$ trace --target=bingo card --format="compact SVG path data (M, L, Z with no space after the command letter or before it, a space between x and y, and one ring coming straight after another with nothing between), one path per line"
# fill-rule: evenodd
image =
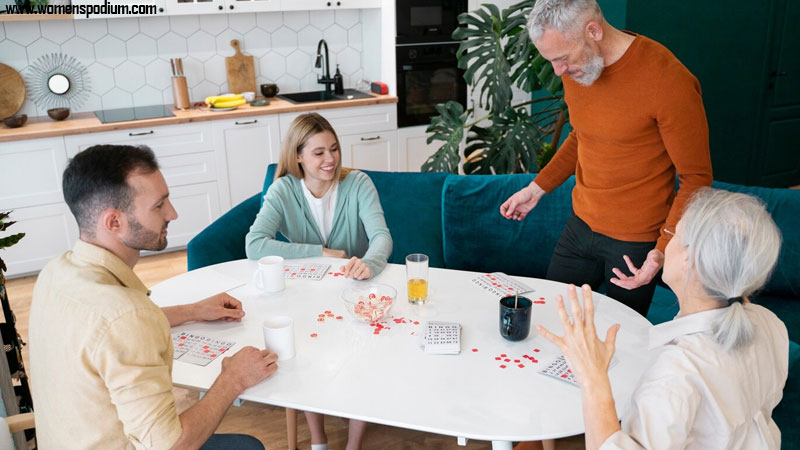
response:
M201 366L206 366L211 362L234 346L236 342L219 340L205 336L197 335L185 332L179 332L172 335L173 340L174 354L173 359L178 361Z
M536 290L525 284L520 282L501 272L496 272L477 276L472 280L478 287L491 294L499 298L505 297L517 293L524 293L533 292Z
M286 264L284 267L286 279L307 279L315 281L321 280L325 275L330 266L329 264L313 263L308 263L306 264Z

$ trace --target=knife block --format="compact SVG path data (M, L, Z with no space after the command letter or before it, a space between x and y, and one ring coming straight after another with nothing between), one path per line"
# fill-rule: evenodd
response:
M176 109L188 109L190 105L186 76L172 76L172 84L174 104Z

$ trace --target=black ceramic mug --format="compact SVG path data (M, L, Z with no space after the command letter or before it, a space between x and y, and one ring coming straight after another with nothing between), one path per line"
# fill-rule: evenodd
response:
M519 341L523 340L530 334L531 312L532 303L530 299L520 296L515 301L515 296L508 296L500 299L499 323L501 336L507 340L512 341Z

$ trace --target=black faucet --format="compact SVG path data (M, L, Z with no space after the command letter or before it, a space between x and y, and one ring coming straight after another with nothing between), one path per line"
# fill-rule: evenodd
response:
M323 39L321 39L318 44L317 52L316 57L315 68L322 68L321 61L323 56L321 52L323 45L324 49L325 68L324 72L322 76L318 78L318 83L325 84L326 90L327 93L331 93L331 86L336 81L330 76L329 61L329 54L327 42Z

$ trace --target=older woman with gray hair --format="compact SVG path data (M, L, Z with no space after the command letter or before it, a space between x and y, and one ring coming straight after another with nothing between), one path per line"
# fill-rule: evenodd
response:
M666 248L663 279L677 295L681 311L673 320L653 327L649 336L649 348L655 360L643 375L620 425L617 418L608 375L608 370L619 325L609 328L605 342L598 339L593 321L594 309L589 286L582 286L584 309L580 307L575 286L569 286L568 295L572 319L568 317L562 297L557 299L558 311L566 333L560 337L541 327L540 333L560 348L581 385L587 449L670 449L675 448L716 449L780 449L780 432L770 415L781 399L788 372L788 337L785 325L770 311L749 301L750 297L766 283L777 261L781 244L780 232L761 201L751 196L704 187L693 196L675 230L666 230L672 237Z

